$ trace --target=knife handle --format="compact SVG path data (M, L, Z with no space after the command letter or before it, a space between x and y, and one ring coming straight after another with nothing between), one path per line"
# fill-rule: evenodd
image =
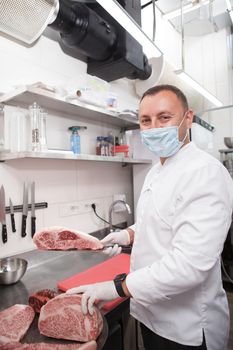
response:
M21 232L21 236L24 237L26 236L26 224L27 216L26 215L22 215L22 225Z
M36 217L31 217L31 233L32 239L36 231Z
M15 223L14 214L10 214L11 218L11 222L12 232L16 232Z
M7 241L7 229L6 224L2 224L2 239L3 243L6 243Z

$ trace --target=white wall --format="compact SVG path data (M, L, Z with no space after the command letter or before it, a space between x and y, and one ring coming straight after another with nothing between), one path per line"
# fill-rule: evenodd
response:
M5 187L7 206L10 196L14 205L22 204L24 182L30 185L32 181L36 181L36 202L48 202L48 209L36 210L37 218L37 229L47 226L60 225L78 229L87 232L92 232L107 226L96 217L91 210L87 213L78 215L64 216L64 205L87 200L98 202L97 211L104 218L108 220L108 209L113 199L113 194L126 194L126 200L133 207L132 170L130 166L122 167L120 163L104 163L100 162L29 159L21 159L0 163L0 183ZM61 49L58 43L46 37L41 37L34 46L30 48L0 36L0 91L5 92L11 90L13 85L29 84L39 81L52 85L70 87L68 86L80 87L81 79L86 76L86 64L65 54ZM49 148L69 149L69 137L68 126L77 124L87 125L88 129L81 134L81 143L82 153L89 154L95 154L95 140L97 135L106 135L112 129L115 135L120 132L118 128L104 125L101 121L92 123L81 116L71 117L49 111L47 122L48 129L47 136ZM21 214L16 214L17 233L12 234L10 224L9 215L7 215L8 241L5 245L0 241L0 257L7 256L34 248L30 235L30 212L27 222L27 237L20 238L21 222ZM111 84L111 90L117 94L119 99L119 109L132 108L137 108L138 99L134 94L133 86L131 82L125 79ZM6 111L6 118L9 126L11 120L11 132L13 136L16 128L15 122L11 119L14 108L8 107ZM122 213L114 213L114 223L121 222L127 219L128 223L132 223L133 217ZM27 114L26 110L20 109L22 113Z
M193 77L208 90L214 94L224 105L228 105L232 104L232 58L230 50L231 50L229 43L230 39L230 34L228 29L223 29L218 32L201 37L187 37L186 52L186 68L188 73ZM223 141L225 136L233 136L233 126L232 122L233 118L233 109L232 108L201 114L199 110L195 111L204 119L215 127L215 130L213 140L213 148L212 152L215 157L220 158L219 149L226 148ZM202 111L216 106L211 106L206 103L203 103Z

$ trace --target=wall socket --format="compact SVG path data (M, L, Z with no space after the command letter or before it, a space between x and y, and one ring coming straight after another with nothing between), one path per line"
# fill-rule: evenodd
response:
M93 208L91 206L92 203L95 203L97 211L104 203L104 201L99 199L88 199L90 200L77 201L73 202L65 203L60 204L59 209L59 211L60 217L64 217L82 214L85 214L89 212L93 212Z
M126 195L124 194L115 194L113 197L113 201L119 200L123 200L122 201L126 202ZM125 211L125 206L123 204L119 203L120 204L116 204L114 207L114 212L120 212Z

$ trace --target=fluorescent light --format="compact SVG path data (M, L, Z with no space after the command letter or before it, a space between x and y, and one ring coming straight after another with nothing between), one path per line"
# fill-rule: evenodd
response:
M141 28L125 10L120 5L116 0L96 0L109 14L113 16L113 17L127 32L141 44L143 48L143 52L145 53L148 58L155 57L159 57L163 54L159 49L149 37L143 32Z
M207 1L203 1L200 3L196 3L198 4L194 5L191 3L184 6L183 7L183 14L193 11L201 7L201 6L209 4L210 0L205 0ZM181 9L179 8L175 10L165 14L163 16L164 19L169 20L177 17L181 15Z
M224 106L223 105L223 103L219 100L202 86L197 82L193 79L186 73L182 70L179 70L174 72L178 75L179 75L180 78L188 84L194 89L201 94L207 99L211 102L218 107Z
M229 11L229 14L232 22L233 24L233 11L231 11L233 10Z
M233 10L231 5L231 1L229 0L224 0L226 1L227 11L229 13L231 20L232 24L233 22Z
M231 2L230 0L225 0L226 2L227 7L228 11L230 11L231 13L232 9Z

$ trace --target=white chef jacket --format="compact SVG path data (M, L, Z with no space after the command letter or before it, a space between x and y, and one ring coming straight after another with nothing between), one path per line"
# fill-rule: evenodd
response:
M131 257L131 271L125 281L132 296L131 301L131 314L155 333L163 337L184 345L197 346L201 345L204 331L208 350L223 350L228 340L229 324L229 317L228 304L225 292L222 286L220 257L230 224L233 205L233 182L227 170L218 160L196 147L192 142L181 148L176 154L168 158L162 166L160 162L153 166L146 177L138 203L134 242Z

